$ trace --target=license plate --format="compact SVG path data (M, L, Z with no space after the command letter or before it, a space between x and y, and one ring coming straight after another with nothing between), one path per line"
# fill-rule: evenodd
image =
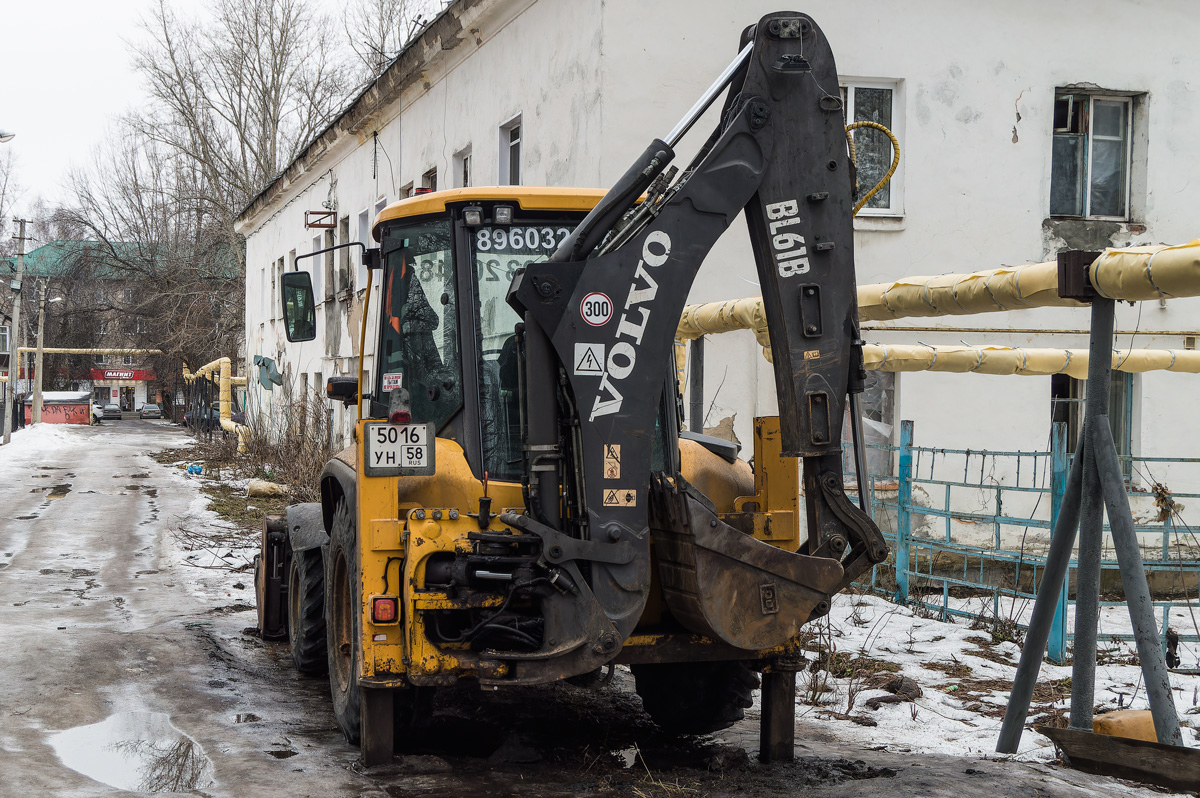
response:
M365 474L373 476L428 475L434 472L434 436L429 424L407 424L369 423L365 425L366 434L365 451Z

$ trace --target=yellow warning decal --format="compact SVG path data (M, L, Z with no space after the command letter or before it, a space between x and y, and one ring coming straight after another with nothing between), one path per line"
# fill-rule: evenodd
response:
M603 501L604 506L613 506L624 507L635 506L637 499L637 494L636 490L630 489L609 489L604 492Z
M619 479L621 474L621 445L617 444L606 444L604 447L604 479Z

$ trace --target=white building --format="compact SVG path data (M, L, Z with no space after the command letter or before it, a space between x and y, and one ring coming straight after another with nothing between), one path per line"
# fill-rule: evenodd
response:
M803 7L823 29L834 51L849 110L890 126L900 139L904 157L892 185L855 222L859 283L1046 260L1060 248L1091 249L1135 243L1183 243L1196 236L1200 169L1200 57L1190 41L1194 10L1184 2L1106 0L985 4L924 0L910 3L812 2ZM374 214L415 187L519 183L608 187L654 137L664 135L733 57L741 29L777 7L774 2L689 0L457 0L239 217L239 229L247 238L246 360L257 355L275 360L289 390L318 388L326 375L353 373L365 276L356 253L301 261L312 273L319 300L317 341L288 345L280 323L279 276L297 256L346 239L367 241ZM884 378L892 402L879 408L884 430L901 419L915 420L917 443L960 448L1045 450L1053 397L1078 390L1065 379L917 373ZM1087 309L1041 309L968 317L866 324L865 339L882 343L979 344L1087 348ZM1188 408L1199 384L1195 376L1154 372L1122 377L1113 416L1125 424L1118 446L1143 455L1191 456L1200 437ZM736 413L735 434L749 442L752 416L774 412L773 375L748 333L711 338L706 348L705 397L709 425ZM1118 347L1192 348L1200 322L1200 299L1118 307ZM755 270L743 232L737 225L719 242L692 289L692 303L758 294ZM717 120L709 113L678 150L684 164ZM335 209L333 230L306 229L305 211ZM270 412L275 393L254 387L249 412ZM885 161L887 149L860 137L860 159ZM346 441L351 420L337 404L335 421Z

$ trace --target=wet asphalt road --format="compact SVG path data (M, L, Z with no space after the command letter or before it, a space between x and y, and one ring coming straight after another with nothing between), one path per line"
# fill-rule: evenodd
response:
M1037 796L1154 795L1125 785L1053 767L867 750L828 739L820 725L808 721L798 729L798 762L769 768L754 763L757 718L750 718L718 739L680 743L659 737L630 693L612 687L596 692L565 686L487 696L472 690L442 696L434 724L394 764L364 773L334 727L325 682L294 675L283 646L263 643L247 630L255 624L251 573L236 579L183 564L178 535L198 524L195 486L146 456L149 450L182 445L183 435L166 422L128 421L70 430L70 441L15 466L0 456L0 797L128 795L112 783L151 788L193 782L179 792L219 796L587 796L591 795L888 796ZM137 735L138 723L159 733L173 726L195 743L181 749ZM107 774L108 785L65 766L60 756L93 773ZM152 778L130 770L153 759Z

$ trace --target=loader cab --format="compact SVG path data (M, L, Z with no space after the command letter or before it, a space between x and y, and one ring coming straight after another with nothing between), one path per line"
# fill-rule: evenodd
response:
M374 232L380 244L379 307L368 322L376 325L374 364L365 391L371 395L369 416L432 424L439 437L458 441L476 478L519 482L522 469L519 347L515 329L522 319L504 300L515 271L550 256L605 192L595 190L501 187L436 192L404 200L387 207L376 220Z

